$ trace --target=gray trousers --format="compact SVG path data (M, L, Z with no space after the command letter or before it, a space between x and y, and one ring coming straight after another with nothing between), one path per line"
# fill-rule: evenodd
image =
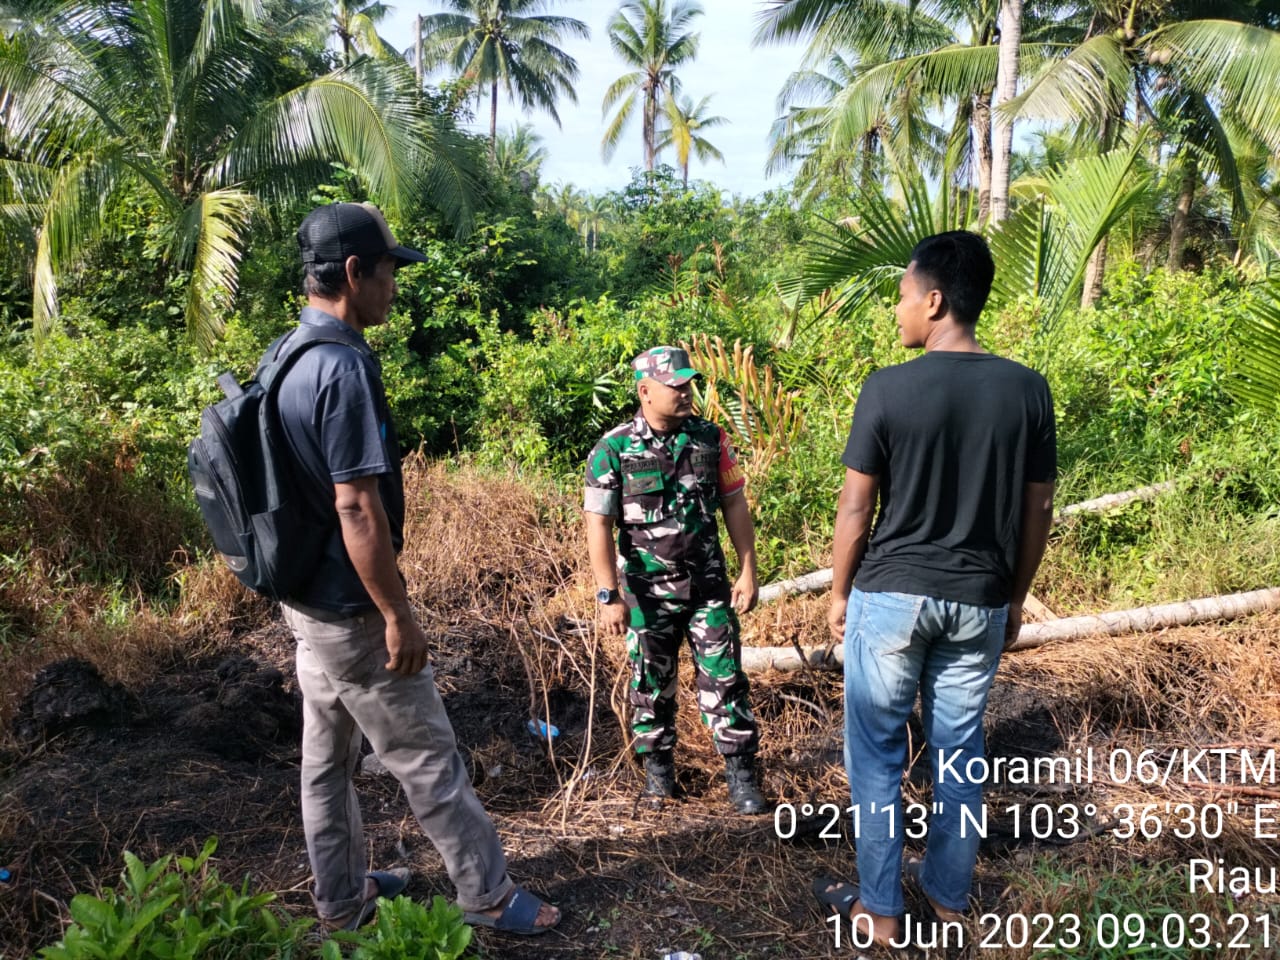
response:
M387 658L383 617L376 611L349 618L298 604L282 604L282 611L297 640L296 673L304 701L301 802L305 838L315 882L313 897L321 919L336 919L350 914L362 903L367 867L361 815L352 780L364 734L385 766L397 778L422 829L442 857L462 910L489 910L504 902L512 887L498 834L473 790L429 666L409 678L383 668Z

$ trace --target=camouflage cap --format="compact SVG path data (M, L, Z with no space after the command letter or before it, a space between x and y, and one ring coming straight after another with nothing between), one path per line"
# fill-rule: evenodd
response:
M688 354L684 349L670 346L657 346L637 356L633 362L636 381L649 378L670 386L679 386L701 375L693 368Z

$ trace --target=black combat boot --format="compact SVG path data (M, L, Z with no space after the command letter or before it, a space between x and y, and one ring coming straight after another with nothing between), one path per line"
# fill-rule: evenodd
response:
M725 755L725 775L731 804L738 813L747 815L763 814L766 810L766 802L758 787L754 755Z
M673 757L672 751L664 751L648 752L644 754L645 782L643 796L657 800L673 798L677 795Z

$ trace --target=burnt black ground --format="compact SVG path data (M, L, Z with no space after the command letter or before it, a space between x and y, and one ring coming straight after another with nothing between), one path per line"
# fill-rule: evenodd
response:
M0 949L7 957L24 957L58 937L66 904L75 893L115 882L125 848L149 861L171 852L194 854L208 836L218 836L217 866L224 879L278 892L284 909L301 916L309 913L309 875L298 813L300 703L291 672L292 641L279 623L244 638L233 652L200 660L171 662L144 689L130 692L106 683L85 663L61 662L41 672L14 725L11 748L0 760L0 864L9 863L16 877L0 898ZM829 936L810 907L807 886L797 878L827 870L848 876L853 864L850 844L807 835L782 843L770 818L741 819L730 815L716 775L682 768L686 801L654 814L634 806L638 775L629 765L598 770L590 828L560 830L559 781L542 744L526 733L530 691L493 647L502 638L480 632L464 640L454 634L435 661L436 675L477 789L510 845L513 876L565 908L563 930L535 940L514 941L476 934L481 956L523 958L624 956L653 957L659 946L702 951L705 956L826 956ZM765 785L775 796L810 778L814 800L848 803L830 784L839 782L839 687L834 678L791 677L758 686L758 705L765 724L783 721L785 710L824 709L833 724L822 736L776 749ZM377 864L410 863L416 872L408 893L423 899L452 893L438 859L412 819L395 782L363 775L358 782L372 856ZM990 755L1034 756L1062 746L1053 717L1067 708L1031 686L998 681L987 717ZM547 692L562 757L573 757L587 731L587 700L578 690L557 686ZM598 700L595 715L596 756L616 755L622 744L614 715ZM1000 876L980 874L976 896L993 903L1004 887ZM990 846L1007 843L997 825Z

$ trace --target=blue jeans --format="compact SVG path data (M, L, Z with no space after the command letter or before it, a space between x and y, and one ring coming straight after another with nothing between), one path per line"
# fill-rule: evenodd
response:
M982 784L970 782L963 776L968 759L984 756L983 715L1003 646L1008 607L991 608L908 594L882 592L864 593L854 588L849 599L845 632L845 762L853 802L858 808L856 848L861 905L873 913L894 917L904 911L901 877L904 840L901 782L906 764L908 718L920 689L923 725L934 776L933 811L929 819L926 852L920 879L926 892L936 903L954 910L966 910L979 839L973 823L981 821ZM939 776L940 753L948 759L944 777ZM971 818L962 830L962 808L967 808Z

